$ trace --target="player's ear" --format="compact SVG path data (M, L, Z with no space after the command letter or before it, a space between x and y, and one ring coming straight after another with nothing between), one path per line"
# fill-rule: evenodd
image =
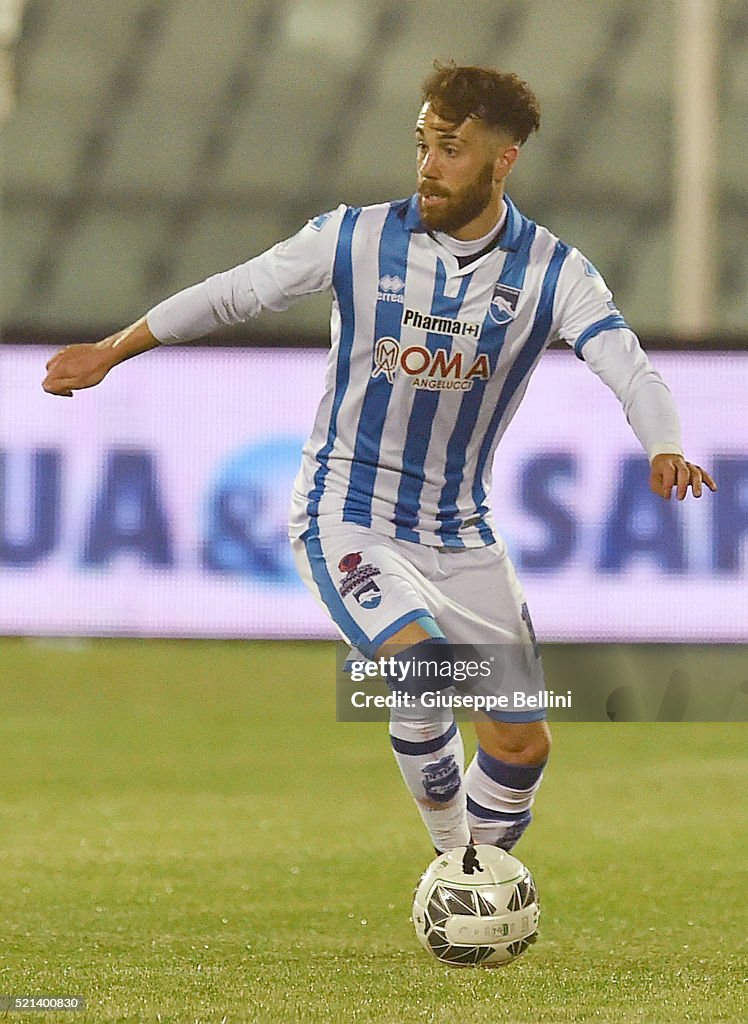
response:
M494 163L494 181L500 181L506 178L511 171L519 154L520 148L518 144L515 143L501 144Z

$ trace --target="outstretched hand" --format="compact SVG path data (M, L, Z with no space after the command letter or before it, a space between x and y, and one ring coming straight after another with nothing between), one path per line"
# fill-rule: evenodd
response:
M112 362L106 350L93 343L84 343L66 347L54 355L46 365L47 374L42 384L43 389L51 394L67 397L72 397L74 390L88 388L97 385L112 367Z
M651 463L650 487L653 492L670 501L673 487L677 487L676 494L678 500L684 500L690 486L694 497L699 498L702 493L702 484L706 485L711 491L717 491L717 485L710 475L700 467L687 461L680 455L666 453L655 456Z

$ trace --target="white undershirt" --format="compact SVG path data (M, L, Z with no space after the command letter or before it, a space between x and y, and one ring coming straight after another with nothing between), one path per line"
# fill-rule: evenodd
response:
M507 208L502 199L502 209L500 217L497 223L493 225L485 235L475 240L463 241L443 232L436 231L432 233L432 237L437 241L453 255L457 257L466 257L482 251L496 237L503 227L507 216Z

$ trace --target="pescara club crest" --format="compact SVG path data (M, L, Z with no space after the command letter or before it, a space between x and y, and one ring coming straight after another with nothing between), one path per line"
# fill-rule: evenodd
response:
M498 282L495 287L489 308L489 314L492 320L498 325L504 325L512 321L516 315L518 303L522 290Z
M338 588L342 598L346 598L351 592L359 605L365 609L374 609L381 603L382 593L374 578L380 575L382 570L370 563L362 563L362 552L350 552L341 558L338 565L339 570L343 575Z

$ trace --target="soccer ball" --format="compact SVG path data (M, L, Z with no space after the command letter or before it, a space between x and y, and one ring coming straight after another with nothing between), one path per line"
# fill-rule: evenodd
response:
M415 892L412 917L417 936L423 947L439 960L453 966L483 965L492 966L509 963L523 953L536 939L540 911L536 888L530 872L517 858L496 847L487 844L454 849L436 858L422 876Z

